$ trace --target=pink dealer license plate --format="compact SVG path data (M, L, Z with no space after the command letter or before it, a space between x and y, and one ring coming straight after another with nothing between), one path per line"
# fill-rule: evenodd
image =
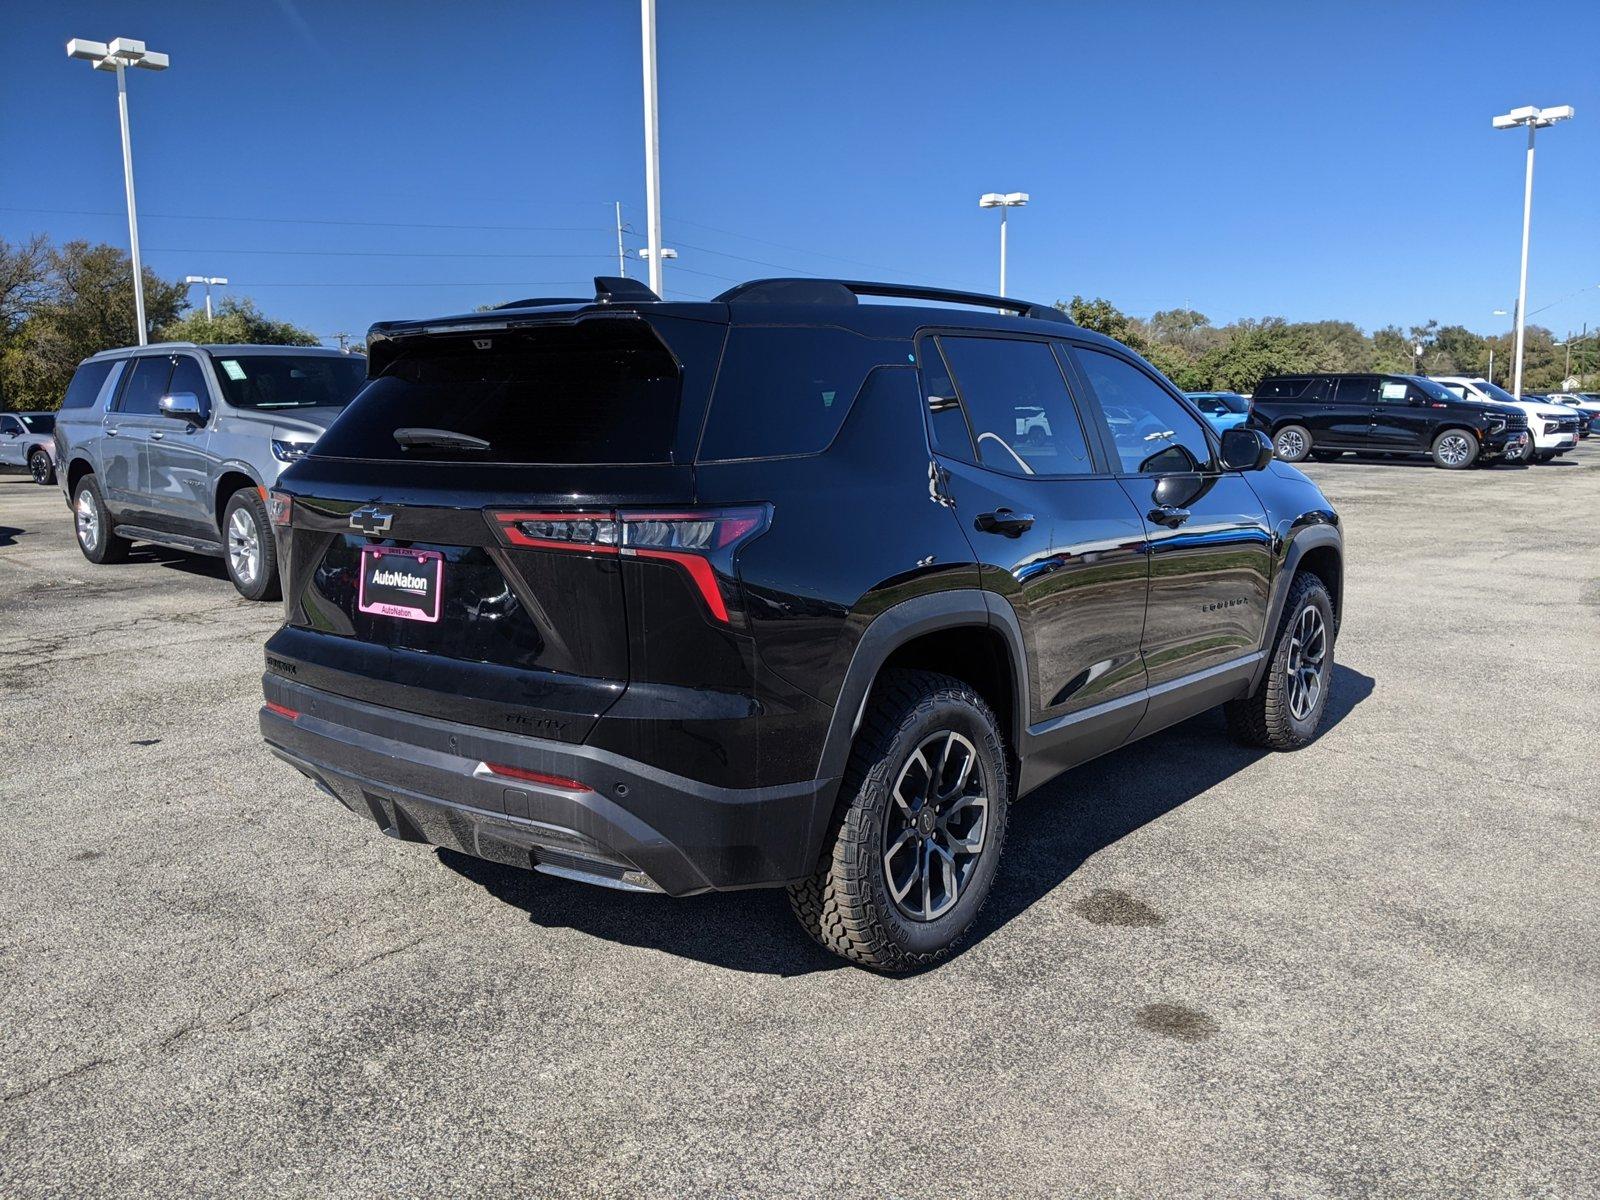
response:
M443 556L438 552L389 547L365 546L361 548L358 607L361 612L430 623L439 621L442 589Z

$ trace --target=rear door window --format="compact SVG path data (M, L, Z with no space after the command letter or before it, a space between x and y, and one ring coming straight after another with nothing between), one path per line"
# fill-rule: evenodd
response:
M608 319L527 331L427 336L405 345L332 424L312 452L318 456L399 461L455 461L518 464L634 464L670 462L679 404L680 378L677 363L645 321ZM419 429L465 436L428 441ZM395 437L398 429L408 429L409 450Z
M910 345L896 340L873 339L838 327L735 326L730 328L698 457L704 461L790 456L816 453L825 449L839 430L869 372L877 365L905 361Z
M1017 339L942 335L937 339L968 423L977 462L988 469L1015 476L1081 476L1095 472L1082 423L1053 350L1047 342Z
M1373 376L1351 376L1338 379L1334 402L1342 404L1362 405L1376 403L1378 394L1378 379Z
M82 364L76 371L62 400L61 408L66 409L86 408L94 404L104 383L115 364L115 360L101 360Z
M144 356L134 359L131 373L124 383L116 408L118 412L127 415L155 415L159 412L158 401L164 393L173 368L173 359L168 356Z

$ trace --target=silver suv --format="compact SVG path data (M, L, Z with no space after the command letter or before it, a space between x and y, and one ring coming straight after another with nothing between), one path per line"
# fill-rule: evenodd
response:
M223 558L236 589L249 600L272 600L280 595L276 547L266 506L266 493L285 466L303 456L365 382L366 357L318 348L278 346L167 343L99 353L79 365L57 416L53 440L58 478L74 514L79 548L92 563L122 560L135 540Z

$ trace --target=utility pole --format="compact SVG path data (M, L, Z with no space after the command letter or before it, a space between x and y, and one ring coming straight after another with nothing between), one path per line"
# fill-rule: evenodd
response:
M647 239L650 288L660 297L663 290L662 239L660 201L660 179L655 0L641 0L644 114L646 163Z
M619 269L619 274L623 277L627 276L625 251L623 237L623 226L620 201L615 202L617 250Z

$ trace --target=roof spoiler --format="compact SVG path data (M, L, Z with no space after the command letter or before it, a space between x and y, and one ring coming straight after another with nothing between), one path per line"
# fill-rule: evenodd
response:
M570 304L609 303L613 301L660 302L661 298L642 282L625 277L594 276L595 294L593 298L579 297L540 297L519 299L494 306L495 310L554 306Z
M848 306L857 305L859 296L925 300L936 303L1000 309L1027 318L1074 325L1070 317L1053 307L1013 298L945 289L865 281L806 278L774 278L751 281L734 287L715 297L717 302L733 304L809 304Z

